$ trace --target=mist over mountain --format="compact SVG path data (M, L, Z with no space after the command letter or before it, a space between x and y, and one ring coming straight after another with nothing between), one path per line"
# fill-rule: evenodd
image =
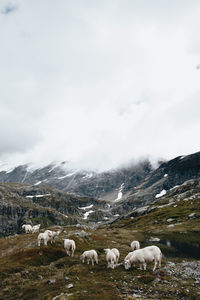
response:
M137 209L150 205L159 198L167 197L177 190L178 194L183 189L185 189L184 184L191 180L191 185L185 185L190 189L190 193L195 180L200 181L200 152L189 155L177 157L170 161L160 162L159 168L153 168L150 162L146 160L124 167L100 173L76 169L67 169L67 162L52 164L36 169L31 168L27 165L22 165L9 169L0 171L1 193L0 204L1 202L1 218L4 230L8 233L12 232L12 228L16 228L20 232L20 224L26 221L33 222L43 215L46 223L62 224L64 215L64 222L68 224L84 223L99 224L113 222L115 219L123 217ZM9 223L10 230L6 229ZM46 211L50 208L50 212ZM67 214L68 219L65 218Z

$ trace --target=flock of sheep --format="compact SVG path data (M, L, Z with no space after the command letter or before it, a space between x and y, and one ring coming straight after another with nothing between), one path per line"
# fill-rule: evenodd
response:
M120 255L118 248L108 249L104 249L106 255L107 267L113 269L119 265L123 265L127 271L130 267L135 264L139 264L142 271L142 267L146 271L147 263L154 262L153 272L158 266L160 269L161 265L162 254L160 248L156 246L150 246L140 249L140 245L139 241L132 241L131 246L132 252L129 252L122 263L118 263ZM42 240L45 246L50 241L52 244L56 237L59 236L62 230L55 231L47 230L43 233L39 233L37 239L38 246L40 246ZM94 263L98 264L98 253L94 250L89 250L83 252L79 259L84 263L86 259L88 265L91 260L92 266ZM64 248L67 254L68 255L73 257L76 248L75 241L70 239L64 239ZM23 225L22 227L26 233L34 233L39 232L40 224L34 226L28 225Z

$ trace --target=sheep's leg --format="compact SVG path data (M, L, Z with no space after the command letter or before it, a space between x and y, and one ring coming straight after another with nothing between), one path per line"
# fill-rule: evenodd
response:
M96 263L97 265L98 263L98 258L95 259Z
M147 264L145 263L143 263L143 269L146 270L146 268Z
M141 263L139 269L142 270L142 265Z
M89 264L89 259L87 259L87 264Z
M159 260L159 268L161 268L161 257Z
M157 266L157 261L155 261L153 269L154 272Z

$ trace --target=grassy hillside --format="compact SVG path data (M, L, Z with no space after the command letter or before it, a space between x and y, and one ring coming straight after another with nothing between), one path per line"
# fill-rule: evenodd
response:
M88 229L84 231L77 226L66 227L57 241L52 245L38 247L36 241L37 234L27 235L23 234L0 239L1 254L0 259L0 272L1 280L0 299L68 299L73 300L86 299L90 300L99 299L115 300L120 299L200 299L200 288L199 284L200 276L200 224L199 220L200 214L200 198L197 192L193 198L187 197L182 192L182 196L166 197L152 204L144 215L136 216L130 216L110 225L103 226L97 229ZM148 265L148 271L142 271L135 268L126 271L122 265L113 270L106 267L105 255L103 249L117 247L120 251L120 262L130 250L130 244L131 240L139 240L142 247L152 244L158 245L163 253L162 268L152 273L152 265ZM93 266L81 263L79 257L82 252L90 249L96 249L99 255L99 265ZM66 256L63 247L63 238L70 238L75 240L77 249L73 258ZM153 237L161 240L156 242L150 242Z

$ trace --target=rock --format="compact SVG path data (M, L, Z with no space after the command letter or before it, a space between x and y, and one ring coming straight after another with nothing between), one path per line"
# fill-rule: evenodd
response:
M70 278L66 276L64 277L64 281L68 281Z
M71 283L66 286L68 289L73 288L73 284Z
M176 225L173 224L171 224L166 227L168 228L172 228Z
M195 213L191 213L189 216L189 218L191 218L195 216L197 214Z
M166 222L171 222L175 219L170 218L166 220L168 221Z
M159 238L155 237L150 237L149 240L149 242L159 242L161 240Z
M56 283L56 279L50 279L50 281L49 279L47 283L50 284L48 285L55 284Z

